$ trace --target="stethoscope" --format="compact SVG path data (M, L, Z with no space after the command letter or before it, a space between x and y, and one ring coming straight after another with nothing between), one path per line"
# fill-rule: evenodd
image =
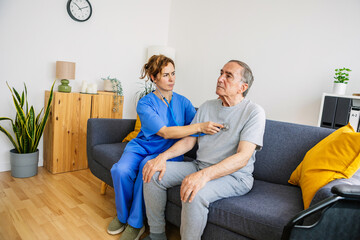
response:
M156 89L160 94L163 99L166 103L170 111L171 115L171 116L173 120L177 126L180 126L176 120L172 107L167 100L163 95L160 90L156 87ZM198 134L193 134L189 136L197 137L204 136L208 134L202 133L196 133ZM224 128L220 129L223 131L227 131L229 129L229 125L225 123L223 123Z

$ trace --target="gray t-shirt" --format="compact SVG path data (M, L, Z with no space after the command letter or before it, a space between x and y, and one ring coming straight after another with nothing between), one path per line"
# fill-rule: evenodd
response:
M245 98L241 102L234 106L228 107L223 107L221 99L209 100L200 106L191 124L210 121L228 125L228 130L226 131L222 130L215 134L198 137L198 142L199 148L197 152L197 158L200 168L204 168L220 162L226 158L237 153L238 145L240 141L247 141L257 145L256 150L260 150L262 146L265 126L265 113L262 107ZM247 165L231 175L241 180L250 188L252 187L253 181L252 173L254 169L255 155L255 151L247 163Z

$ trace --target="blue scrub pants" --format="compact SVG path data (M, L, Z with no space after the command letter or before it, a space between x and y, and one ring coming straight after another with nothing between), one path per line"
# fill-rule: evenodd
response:
M159 154L145 155L128 151L124 151L119 161L113 165L111 171L115 195L115 200L118 220L122 223L127 223L135 228L141 228L143 225L143 219L145 215L145 207L143 195L143 179L142 170L146 162L156 157Z

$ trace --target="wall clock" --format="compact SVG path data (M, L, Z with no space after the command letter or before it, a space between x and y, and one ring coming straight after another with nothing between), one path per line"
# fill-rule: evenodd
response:
M68 0L67 5L67 11L70 17L74 20L80 22L84 22L88 20L91 17L92 13L92 7L89 1L87 0Z

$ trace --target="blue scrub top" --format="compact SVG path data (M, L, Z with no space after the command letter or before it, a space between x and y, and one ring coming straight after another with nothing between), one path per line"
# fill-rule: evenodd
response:
M152 92L140 99L137 106L137 110L141 123L141 129L138 135L127 144L125 150L149 155L164 152L174 144L179 139L165 139L156 134L162 127L167 126L165 127L177 126L176 121L180 126L189 125L194 117L196 112L196 111L191 102L183 96L173 92L172 99L169 105L172 107L176 122L173 119L171 112L168 106ZM172 160L176 161L181 161L184 156L179 156L179 157Z

